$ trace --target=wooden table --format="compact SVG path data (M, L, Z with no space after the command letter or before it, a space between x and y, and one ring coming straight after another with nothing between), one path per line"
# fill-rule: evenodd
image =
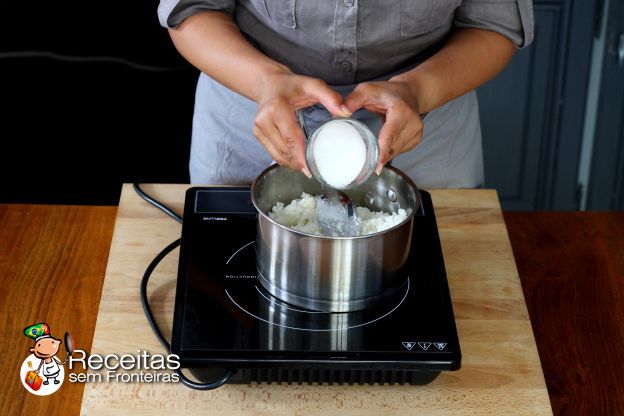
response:
M37 397L26 392L18 378L20 366L34 343L23 335L24 327L43 321L48 323L54 336L62 338L64 331L73 333L79 348L90 350L117 208L111 207L17 205L0 205L0 339L2 354L0 361L0 415L75 415L79 413L83 388L81 384L64 383L59 392L47 397Z
M537 213L505 213L506 219L521 277L553 408L557 414L583 415L624 415L624 212L541 212Z
M550 406L539 358L498 199L494 191L437 191L432 194L439 225L463 357L461 371L444 373L430 385L418 387L404 386L344 386L230 385L208 392L197 392L178 384L149 384L93 383L85 385L82 412L92 415L131 414L182 414L187 411L220 414L324 415L330 412L368 414L413 414L416 410L431 415L512 413L533 414L550 414ZM180 225L148 206L127 185L122 192L93 343L93 352L102 354L134 352L140 349L163 351L147 326L138 298L139 279L146 266L156 253L180 235ZM150 287L151 301L156 317L168 338L170 333L178 255L170 255L157 270ZM150 194L181 212L185 186L168 185L146 188Z
M624 346L624 331L621 326L624 303L622 279L624 275L624 213L505 213L545 373L554 414L624 414L624 383L621 378ZM16 375L0 378L0 400L4 414L78 415L84 384L67 384L59 393L43 399L27 394L17 380L17 369L31 344L20 334L25 325L40 319L47 320L54 330L74 332L80 347L89 350L93 331L116 210L112 207L88 207L0 205L0 304L3 310L1 331L3 352L0 368L3 374ZM446 254L457 238L452 228L461 224L460 217L464 216L462 228L467 230L478 225L482 216L477 208L453 214L449 206L437 215L446 217L442 237ZM169 225L179 234L176 224L152 208L125 210L127 218L143 218L143 228L168 243ZM361 402L348 401L348 392L332 395L331 400L363 406L381 399L379 394L369 398L361 387L355 387ZM305 399L321 400L323 386L299 390L294 405ZM137 399L146 392L140 389L131 391L130 404L139 407L144 404ZM68 311L64 306L68 293L78 294ZM153 229L151 225L162 220L168 224L166 231ZM266 407L275 398L266 394L257 396ZM506 376L490 377L490 382L505 384ZM111 413L122 413L117 406L122 403L110 402ZM465 336L460 333L466 367L468 350L463 341ZM465 290L461 285L454 289L452 283L453 297ZM151 297L163 295L150 285ZM134 278L138 278L148 260L144 260ZM515 410L526 413L531 410L523 404ZM172 274L171 264L158 270ZM459 397L460 385L449 398ZM194 392L192 400L205 393ZM56 294L51 298L45 294L51 290ZM426 398L415 390L417 399ZM487 389L480 381L475 387ZM591 322L601 323L590 327Z

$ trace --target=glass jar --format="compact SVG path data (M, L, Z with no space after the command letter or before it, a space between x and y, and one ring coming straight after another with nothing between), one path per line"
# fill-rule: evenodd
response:
M307 142L306 153L306 162L313 177L326 186L338 189L347 189L361 184L365 182L375 170L379 162L380 152L379 145L377 139L373 133L365 124L358 120L346 117L336 117L326 121L317 128ZM318 155L315 146L318 146L319 138L327 128L336 128L336 123L348 123L349 126L354 128L358 135L362 140L365 151L365 156L360 170L350 182L336 186L336 184L323 178L319 165L323 165L323 161L317 160ZM347 149L336 149L337 151L341 150L343 154L338 153L331 155L333 160L340 159L347 162L352 155L344 154ZM341 166L332 166L333 169L341 169ZM342 163L339 160L334 163Z

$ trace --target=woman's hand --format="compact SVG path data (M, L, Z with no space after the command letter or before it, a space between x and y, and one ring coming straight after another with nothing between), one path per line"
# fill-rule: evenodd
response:
M297 121L295 111L299 109L320 103L333 115L349 115L342 106L343 102L341 95L328 86L324 81L311 77L296 75L286 69L282 71L273 71L265 75L261 82L260 92L257 97L258 111L254 120L253 133L277 163L302 172L310 177L305 160L305 139L302 131Z
M413 149L422 140L424 126L420 114L419 101L415 92L409 83L389 80L391 81L368 82L360 83L345 100L345 106L350 112L354 112L358 109L364 108L371 112L379 114L384 122L379 134L380 160L376 170L378 175L386 163L399 154Z
M515 50L513 43L505 37L489 30L475 29L457 29L439 52L413 69L384 82L362 83L346 100L346 108L341 108L342 98L321 80L292 74L285 66L261 53L241 33L231 15L221 12L206 11L189 17L177 28L169 31L177 49L190 63L228 88L258 103L259 107L254 129L254 133L276 161L287 166L307 172L304 157L303 135L295 119L294 110L320 102L334 115L346 115L362 107L382 115L385 121L380 133L381 159L378 170L393 157L416 146L422 138L423 126L420 114L427 112L481 85L499 73L510 60Z
M196 14L188 18L176 29L170 29L170 34L178 51L190 62L199 69L228 88L256 102L259 108L255 119L253 132L275 161L281 164L302 171L309 176L305 161L303 134L296 120L294 111L318 103L323 104L332 115L348 115L341 107L343 102L342 97L324 82L318 79L293 74L287 67L266 56L256 49L242 34L231 16L226 13L209 11Z

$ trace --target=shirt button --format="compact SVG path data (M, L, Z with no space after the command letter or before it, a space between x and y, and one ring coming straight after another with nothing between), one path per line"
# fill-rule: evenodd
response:
M344 0L344 3L346 7L352 7L354 5L354 1L356 0Z
M339 64L341 71L346 72L351 72L352 68L352 64L350 62L346 61L341 61Z

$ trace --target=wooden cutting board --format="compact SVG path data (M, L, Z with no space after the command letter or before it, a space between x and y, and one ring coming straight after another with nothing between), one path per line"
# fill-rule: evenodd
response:
M226 385L213 391L199 392L174 383L138 383L104 382L86 383L81 410L84 415L179 415L200 414L223 415L325 415L330 414L383 415L467 415L552 414L543 374L516 267L496 192L492 190L431 190L436 214L463 357L461 371L443 373L428 386L256 385ZM182 226L140 199L129 184L122 191L91 353L105 354L136 354L138 350L165 353L146 322L139 299L139 281L147 265L160 250L180 236ZM158 322L168 339L171 334L178 254L177 249L164 260L151 277L148 293ZM182 212L184 193L189 185L143 185L150 195Z

